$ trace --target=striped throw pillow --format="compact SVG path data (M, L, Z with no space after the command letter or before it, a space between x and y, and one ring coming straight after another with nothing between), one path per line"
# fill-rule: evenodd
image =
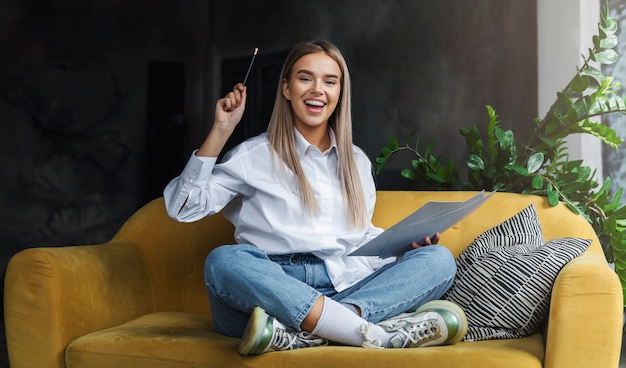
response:
M558 238L545 243L535 207L531 205L516 215L477 237L457 258L457 274L453 285L442 298L459 304L467 314L469 328L464 341L516 338L527 336L535 331L548 312L550 294L554 280L561 269L567 262L583 253L589 246L592 241L575 238Z

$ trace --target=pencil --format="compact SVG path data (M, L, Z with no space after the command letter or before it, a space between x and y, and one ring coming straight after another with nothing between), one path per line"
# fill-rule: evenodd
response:
M258 51L258 48L255 48L253 54L253 56L251 60L245 76L243 81L243 85L245 86L250 72L256 56Z

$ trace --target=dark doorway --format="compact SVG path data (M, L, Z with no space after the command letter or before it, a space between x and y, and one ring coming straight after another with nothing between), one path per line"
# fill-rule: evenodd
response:
M241 121L230 138L222 152L226 152L241 142L265 131L271 116L282 66L288 51L265 54L260 50L255 60L247 80L248 96L246 111ZM222 65L222 77L221 96L226 95L236 83L242 82L248 69L252 56L242 58L223 60Z

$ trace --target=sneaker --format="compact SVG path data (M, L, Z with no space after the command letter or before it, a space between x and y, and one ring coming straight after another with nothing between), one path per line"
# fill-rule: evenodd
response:
M467 319L462 309L454 303L448 301L436 300L427 303L418 308L415 312L401 314L384 321L378 323L386 332L395 332L395 334L390 340L387 347L393 348L423 347L455 344L460 341L466 335L468 324ZM367 338L367 334L365 330L364 336L366 340L365 346L371 343Z
M285 326L274 317L270 316L261 307L256 307L252 312L240 344L238 350L241 355L256 355L273 351L279 351L318 346L328 345L328 341L305 331L299 331Z

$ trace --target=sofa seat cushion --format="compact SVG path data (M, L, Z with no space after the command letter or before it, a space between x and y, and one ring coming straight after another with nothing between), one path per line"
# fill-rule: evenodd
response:
M195 367L228 366L231 357L226 351L236 351L238 340L213 333L213 324L210 316L180 312L158 312L146 315L122 325L88 334L78 338L69 344L66 353L66 367L114 367L118 368L135 367Z
M507 360L509 368L525 368L542 367L544 356L544 344L540 334L521 339L484 341L458 344L450 346L415 349L394 349L382 350L340 346L330 346L264 354L256 357L242 357L237 353L238 339L230 338L214 333L210 316L179 312L159 312L146 315L122 325L88 334L73 341L66 349L66 367L115 368L158 367L251 367L296 366L329 368L333 367L372 366L372 362L384 361L386 367L425 366L448 367L489 367Z

